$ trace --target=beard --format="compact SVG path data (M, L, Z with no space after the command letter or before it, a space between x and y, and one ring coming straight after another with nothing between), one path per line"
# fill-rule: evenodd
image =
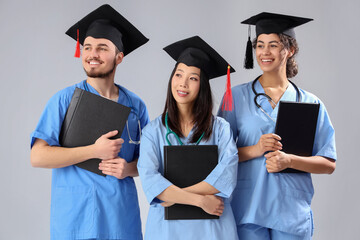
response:
M113 64L112 68L108 71L104 72L99 72L95 73L97 72L87 71L84 67L84 70L88 77L93 78L106 78L110 76L115 70L116 66L116 59L114 58Z

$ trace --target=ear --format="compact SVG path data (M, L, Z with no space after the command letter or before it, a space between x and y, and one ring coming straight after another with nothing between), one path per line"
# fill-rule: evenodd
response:
M291 47L289 51L288 58L290 58L294 55L295 51L295 48L293 47Z
M124 56L123 52L118 52L120 53L117 53L115 57L116 59L116 63L117 65L121 63L124 57Z

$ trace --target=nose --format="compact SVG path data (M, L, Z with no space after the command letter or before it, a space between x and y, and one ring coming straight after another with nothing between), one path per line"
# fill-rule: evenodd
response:
M90 53L90 57L94 58L98 58L99 56L97 49L93 48L95 49L92 49Z
M187 88L188 86L188 79L186 78L182 78L184 79L181 79L179 86L180 84L180 87Z
M263 54L266 55L270 53L270 49L269 46L265 46L263 49Z

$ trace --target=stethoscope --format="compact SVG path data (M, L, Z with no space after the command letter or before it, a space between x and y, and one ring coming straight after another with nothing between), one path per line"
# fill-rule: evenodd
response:
M116 84L115 84L125 95L126 96L129 103L129 107L131 108L131 112L134 113L137 119L138 123L139 131L141 137L141 126L137 111L136 110L133 106L133 105L132 101L130 97L122 87ZM128 123L128 119L126 122L127 131L129 139L129 143L132 144L136 144L136 145L140 144L140 138L139 141L132 140L130 135ZM90 92L88 88L86 80L84 80L83 83L84 89L89 92Z
M255 84L261 76L260 74L253 82L252 85L252 90L255 95L254 100L255 105L265 114L274 122L276 121L262 108L260 104L258 104L257 99L259 96L263 96L265 97L276 106L277 104L273 101L271 97L265 93L257 93L257 91L255 89ZM292 81L288 80L293 86L295 88L296 92L296 102L301 102L301 94L299 89L298 88Z
M171 134L173 134L177 140L179 144L180 145L184 145L179 136L169 128L168 123L168 114L166 111L165 118L165 124L167 131L167 132L165 136L167 142L169 146L173 146L172 145L169 140L168 136ZM199 144L203 137L205 132L202 133L202 134L195 144L196 145L198 145Z

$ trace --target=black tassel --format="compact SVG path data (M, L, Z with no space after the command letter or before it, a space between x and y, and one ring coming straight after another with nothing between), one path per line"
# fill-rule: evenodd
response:
M254 65L253 60L253 53L252 48L253 50L252 43L249 35L247 43L246 52L244 63L244 68L247 69L253 69Z

